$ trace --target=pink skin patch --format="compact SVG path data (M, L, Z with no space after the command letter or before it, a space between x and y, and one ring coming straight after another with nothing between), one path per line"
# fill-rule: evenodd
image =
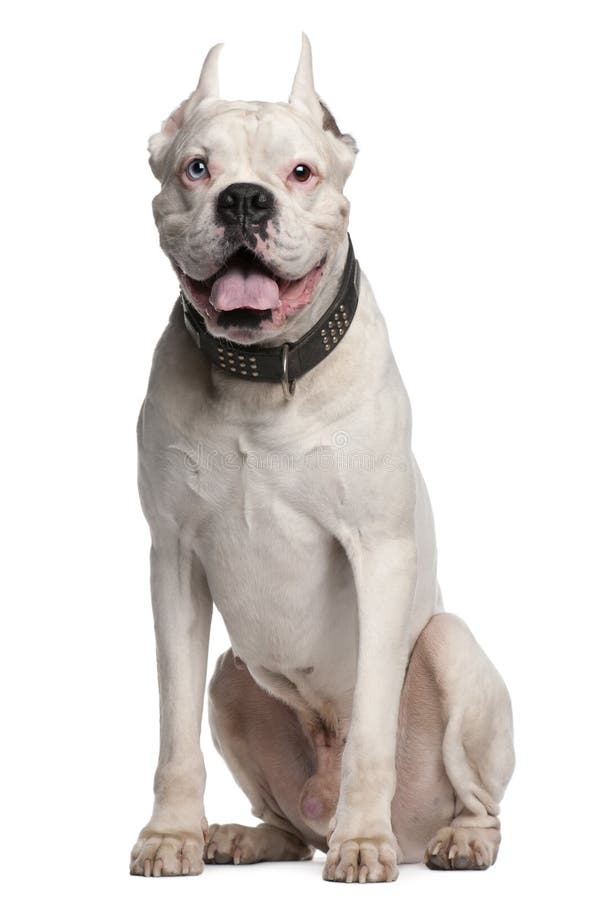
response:
M320 798L312 796L306 796L301 803L301 810L306 819L317 820L321 819L324 813L324 808Z
M306 305L311 301L314 290L323 273L323 265L318 265L305 276L297 281L287 282L283 282L283 288L280 292L280 304L278 309L274 310L272 316L272 322L274 326L281 325L290 314Z

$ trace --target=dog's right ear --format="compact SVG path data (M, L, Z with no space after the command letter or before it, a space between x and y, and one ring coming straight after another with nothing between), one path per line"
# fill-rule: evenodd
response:
M162 172L162 164L168 147L190 114L203 102L218 99L219 95L218 70L218 60L223 44L219 43L210 49L204 61L197 87L193 93L175 109L172 113L162 124L161 130L150 137L148 145L149 153L149 162L155 176L160 179Z

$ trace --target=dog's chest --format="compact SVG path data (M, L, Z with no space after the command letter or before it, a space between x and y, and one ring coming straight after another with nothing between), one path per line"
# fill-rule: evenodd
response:
M168 499L185 534L191 534L196 554L203 565L213 600L224 618L235 652L250 664L285 674L313 667L318 675L331 664L328 642L338 657L355 647L356 621L352 574L345 552L330 530L345 490L340 470L329 463L330 449L319 442L323 462L318 461L318 441L280 443L266 436L201 429L198 440L188 443L178 438L168 442L165 451Z

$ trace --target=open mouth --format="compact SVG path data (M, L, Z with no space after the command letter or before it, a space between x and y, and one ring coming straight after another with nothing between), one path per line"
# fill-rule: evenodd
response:
M310 302L315 288L323 272L325 257L301 278L293 280L283 278L266 265L258 256L244 245L232 254L215 274L205 281L197 281L179 269L180 280L187 296L195 307L206 319L209 327L216 326L221 330L248 333L262 329L274 329L281 326L289 315Z

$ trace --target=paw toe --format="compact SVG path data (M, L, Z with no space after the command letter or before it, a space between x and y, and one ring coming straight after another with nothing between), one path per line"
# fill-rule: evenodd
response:
M499 843L499 830L495 828L488 829L464 827L448 827L440 830L427 847L424 858L427 867L434 870L479 870L488 868L495 860Z
M202 852L202 841L197 836L150 834L139 839L132 851L130 865L130 874L147 877L175 876L186 875L198 875L203 871Z

